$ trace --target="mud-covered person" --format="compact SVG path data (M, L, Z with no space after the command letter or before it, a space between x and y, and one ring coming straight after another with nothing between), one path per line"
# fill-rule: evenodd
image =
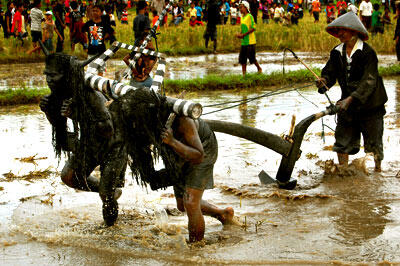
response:
M113 31L109 24L105 23L101 18L103 10L102 6L96 4L92 9L92 19L88 21L84 24L82 28L82 32L86 32L87 34L88 45L87 46L88 59L102 53L106 51L105 41L110 35ZM106 69L105 62L102 62L98 69L98 75L102 76ZM92 62L89 66L95 68L97 67L96 63Z
M61 180L69 187L85 191L98 192L103 202L103 215L106 225L113 225L118 217L118 205L117 200L122 192L118 187L123 187L127 160L126 148L121 138L121 133L117 126L121 123L113 121L113 116L105 105L106 99L101 93L90 89L84 86L83 70L76 65L78 61L69 55L57 53L46 56L45 75L51 94L41 98L40 106L53 128L53 144L58 158L63 152L69 156L61 173ZM67 118L71 118L75 123L79 123L80 133L79 140L76 134L67 130ZM96 166L100 166L101 176L100 180L91 175ZM85 99L79 99L75 97L76 91L85 92Z
M358 153L360 149L360 136L363 135L364 145L364 149L366 153L372 152L374 155L375 171L381 171L381 162L384 158L382 138L384 128L383 117L386 112L384 105L387 100L387 96L382 79L379 75L378 70L378 61L376 53L365 41L368 39L368 32L358 17L352 12L348 12L335 20L327 26L326 31L341 41L330 53L330 58L321 73L322 78L317 83L318 91L323 94L326 90L324 84L329 88L333 86L338 81L342 92L340 100L336 104L339 109L337 125L335 133L335 143L333 149L337 153L339 164L344 165L348 164L349 156Z
M137 3L137 10L138 14L135 18L133 22L133 28L135 40L135 46L140 46L140 44L141 40L146 36L142 36L146 34L144 31L150 29L150 20L148 16L148 6L146 2L147 1L141 0Z
M219 220L223 224L233 224L237 223L234 217L234 210L230 207L222 209L202 199L204 189L213 189L213 170L218 154L218 144L214 133L209 127L207 123L200 119L194 120L188 117L181 116L176 118L172 128L166 128L162 131L161 136L163 142L171 147L182 160L181 171L179 181L173 185L178 210L182 211L186 211L188 218L189 242L196 242L204 239L205 223L203 215L211 216Z
M173 186L178 209L187 213L188 218L189 238L190 242L200 241L204 239L205 223L203 215L212 216L224 224L231 224L235 222L234 215L234 210L230 207L223 209L217 207L202 199L204 190L213 188L213 168L218 155L218 144L214 133L209 127L207 123L200 119L194 120L188 117L177 116L172 124L171 128L166 128L165 126L171 111L171 107L164 96L157 94L152 90L143 88L129 91L118 100L125 127L128 153L131 158L130 165L132 174L142 183L149 184L152 190ZM165 168L156 172L153 158L162 158ZM109 106L112 107L114 103Z

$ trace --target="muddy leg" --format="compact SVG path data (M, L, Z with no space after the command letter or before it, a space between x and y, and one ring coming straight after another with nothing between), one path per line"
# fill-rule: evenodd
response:
M378 157L380 156L374 155L375 171L376 172L380 172L382 171L381 167L381 163L383 161L379 158Z
M79 190L97 192L99 191L99 183L98 179L92 176L84 177L86 176L82 174L82 171L76 170L76 167L73 162L75 160L72 158L68 160L63 169L61 173L61 178L63 182L63 183L72 188L79 189ZM89 171L91 172L93 171L95 167L89 167Z
M124 146L121 147L117 147L110 151L109 155L101 166L101 176L99 189L99 193L103 203L103 217L104 221L107 226L112 226L115 222L118 217L118 204L116 196L116 188L119 184L118 183L118 179L121 175L121 172L126 170L127 158L127 154L126 150Z
M344 165L347 166L348 164L349 155L347 154L341 153L337 153L338 159L340 165Z
M219 220L223 225L232 224L239 224L234 219L234 212L233 208L229 207L224 209L219 208L211 204L206 201L201 199L204 191L202 190L190 188L186 188L186 190L183 198L176 198L177 202L177 208L181 211L186 211L188 216L189 242L193 242L200 241L204 238L205 224L203 215L211 216Z
M186 188L186 190L183 199L183 204L188 216L189 241L189 242L193 242L200 241L204 238L205 226L204 218L202 213L200 204L203 192L203 190L194 189L190 188Z

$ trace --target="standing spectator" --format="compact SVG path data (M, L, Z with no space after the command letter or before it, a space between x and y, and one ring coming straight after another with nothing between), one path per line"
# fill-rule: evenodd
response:
M400 61L400 3L398 3L397 6L397 15L396 13L397 20L394 37L395 42L395 46L397 58L398 61Z
M195 7L196 11L197 11L196 16L197 21L202 21L203 11L202 7L199 4L199 2L195 2Z
M258 0L250 0L252 1L248 2L250 6L250 11L249 11L250 13L253 17L255 24L257 24L257 20L258 14L259 5Z
M384 33L384 29L382 21L382 13L383 12L379 11L380 7L380 5L376 3L376 4L373 5L374 10L371 17L371 21L372 33L373 36L379 33L383 34Z
M173 8L173 22L175 26L177 26L183 21L184 17L183 3L182 1L179 1L177 5Z
M358 10L358 9L355 5L350 2L348 5L347 10L348 12L352 12L356 14L357 16Z
M65 26L66 28L65 21L65 9L63 4L63 0L58 0L58 1L55 7L54 8L53 13L55 16L55 25L57 29L60 34L60 36L58 36L57 41L56 52L62 52L63 50L64 30Z
M224 24L225 10L225 6L223 1L219 3L219 24L223 25Z
M0 3L0 27L3 27L4 36L6 39L6 31L7 33L6 27L4 15L5 15L4 10L3 11L1 0Z
M387 7L384 8L384 12L383 16L382 21L384 28L387 27L384 25L388 25L392 24L391 22L390 13L390 9Z
M249 3L247 1L243 1L239 4L239 8L242 15L241 24L241 32L236 35L237 38L241 39L241 48L239 56L239 62L242 66L242 72L244 77L246 74L247 63L247 59L249 59L250 64L255 64L256 68L257 66L258 73L262 73L262 70L256 59L256 37L254 33L256 29L254 20L252 15L249 13L250 7Z
M57 29L53 21L53 15L52 11L46 11L45 16L45 22L43 28L43 42L45 46L49 52L53 52L54 51L53 44L53 37L55 31L56 33L61 40L63 40L63 37Z
M75 45L79 43L80 43L86 51L87 47L87 39L84 32L82 30L84 24L83 22L83 18L81 14L78 9L78 3L75 1L69 2L72 9L70 13L71 19L71 29L70 33L71 43L71 49L73 53L75 49Z
M345 1L343 0L339 0L336 5L338 13L338 17L346 13L347 11L346 12L347 8L347 5Z
M153 16L152 23L153 28L154 26L158 20L159 18L157 10L154 9L152 12ZM160 28L160 24L157 29L158 31Z
M48 52L52 53L54 51L52 39L54 35L54 31L61 39L62 37L56 28L53 21L53 15L52 11L47 11L45 14L45 22L43 28L43 34L42 41ZM41 48L42 47L38 46L33 49L27 52L29 54L41 49Z
M128 12L126 8L124 8L122 12L121 19L121 24L128 24Z
M92 18L92 13L94 6L93 0L88 0L88 6L86 8L86 15L87 21L91 20ZM118 19L120 19L120 16L118 16L118 10L117 13Z
M231 25L236 25L237 21L238 10L237 9L237 4L235 3L233 3L231 8L230 9L231 21Z
M41 4L41 0L35 0L33 6L35 6L31 9L30 13L31 21L31 33L33 49L40 45L38 45L38 41L42 39L42 27L41 25L44 20L44 16L41 10L40 11ZM39 52L40 54L40 50L36 50Z
M291 24L294 25L298 25L298 22L300 17L299 13L299 9L297 5L296 4L292 11L292 14L290 18L291 18Z
M362 22L368 31L371 27L371 18L373 10L373 7L371 2L369 1L371 0L363 0L359 6L360 16Z
M278 3L274 11L274 22L277 23L282 23L283 21L284 14L284 10L280 3Z
M228 20L230 12L230 7L229 0L225 0L225 7L224 20L224 24L226 24Z
M14 33L14 36L21 41L21 46L23 46L24 42L23 38L27 37L26 36L26 32L23 31L23 21L22 14L24 7L22 3L18 3L16 7L17 11L15 12L12 24L11 32Z
M268 24L269 22L270 17L269 10L269 5L267 1L268 0L265 0L262 5L262 20L264 24Z
M311 11L313 15L314 19L314 23L318 23L319 21L319 17L321 10L321 5L319 1L320 0L314 0L311 5L312 5Z
M327 6L326 5L326 10L327 22L328 24L332 22L336 18L335 13L335 6L333 2L333 0L329 0L329 2Z
M86 1L79 0L78 3L78 9L80 13L82 18L85 17L87 7L86 5Z
M195 20L197 17L197 10L195 8L195 3L192 1L190 5L190 8L189 8L187 13L187 17L189 17L189 19L192 19L193 16Z
M87 33L88 39L88 59L92 57L105 52L106 48L104 40L108 38L109 32L111 31L108 26L101 18L102 11L102 6L96 4L93 8L93 19L85 23L83 27L82 31ZM102 76L105 69L105 65L102 65L98 70L98 76ZM91 62L88 67L95 67Z
M145 30L151 29L150 28L150 21L149 17L145 15L148 7L146 2L142 0L137 3L137 8L138 14L135 18L133 22L133 28L135 40L135 46L140 46L139 42L142 38L143 34L145 34Z
M208 48L208 44L210 39L214 42L213 51L213 53L216 53L217 45L217 26L219 19L219 7L216 2L215 0L211 0L208 2L207 9L207 23L205 32L203 36L205 40L205 47Z

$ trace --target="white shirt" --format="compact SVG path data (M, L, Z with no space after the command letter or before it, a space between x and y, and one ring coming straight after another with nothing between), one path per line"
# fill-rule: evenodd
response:
M353 48L350 54L350 57L345 50L347 62L349 65L352 61L352 58L351 58L356 51L358 50L362 50L363 48L363 42L359 37ZM344 43L342 43L336 47L335 50L338 50L342 55Z
M370 2L367 3L366 1L362 1L362 2L359 7L360 12L362 16L372 16L373 8L372 3Z
M284 10L281 6L280 8L278 7L276 8L275 9L274 14L274 18L278 18L283 16L284 12Z
M230 10L231 16L232 18L236 18L237 16L237 9L235 7L231 7Z
M352 12L356 14L357 14L358 10L356 6L350 3L348 6L347 10Z
M34 31L42 31L41 23L44 18L43 12L39 9L34 7L35 8L32 8L30 13L31 21L31 30Z

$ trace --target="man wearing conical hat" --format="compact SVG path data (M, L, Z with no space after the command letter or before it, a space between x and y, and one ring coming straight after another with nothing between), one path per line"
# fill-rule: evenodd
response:
M379 75L378 70L378 60L375 51L365 42L368 38L368 32L358 17L352 12L348 12L335 20L327 26L326 31L341 41L330 53L330 58L321 73L322 78L317 82L318 92L323 93L326 91L324 83L329 88L335 85L337 80L342 92L340 100L336 104L339 110L335 135L336 140L333 149L338 155L339 164L348 164L349 155L357 154L360 149L360 135L363 135L364 149L366 153L370 152L374 153L375 171L381 171L381 162L383 158L383 146L382 142L383 128L383 117L386 111L384 105L387 100L387 96L382 79Z

